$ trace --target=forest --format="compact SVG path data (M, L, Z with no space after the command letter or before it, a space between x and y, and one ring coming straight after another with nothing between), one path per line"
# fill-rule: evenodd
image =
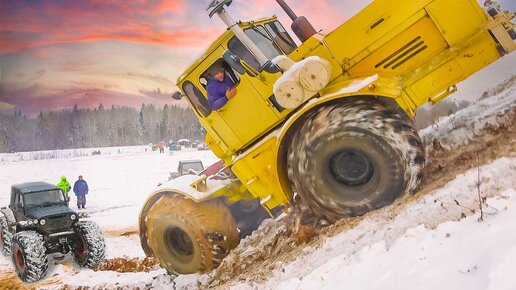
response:
M41 112L35 117L26 116L19 109L9 113L0 114L0 153L60 149L119 146L140 145L184 138L195 140L204 140L204 130L190 109L182 107L165 105L161 108L143 104L140 109L122 106L112 106L108 110L101 104L95 109L74 107L70 110Z

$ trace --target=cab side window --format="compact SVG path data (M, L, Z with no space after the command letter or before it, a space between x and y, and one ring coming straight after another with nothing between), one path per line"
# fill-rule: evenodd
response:
M21 206L23 207L23 199L19 193L16 193L15 196L14 205L17 209L18 208Z
M185 93L190 101L198 112L202 114L205 118L206 117L211 114L211 110L208 103L207 99L197 87L193 85L193 83L189 81L185 81L182 87L182 88Z

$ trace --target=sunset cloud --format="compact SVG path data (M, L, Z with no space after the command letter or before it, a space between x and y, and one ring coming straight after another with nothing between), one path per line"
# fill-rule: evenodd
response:
M0 95L2 95L2 101L0 101L0 110L20 109L24 114L33 116L37 114L41 111L66 109L71 108L75 105L82 108L92 108L97 107L101 102L104 106L119 105L134 107L139 107L142 103L153 104L160 106L173 103L168 94L162 93L159 89L152 91L141 90L141 93L132 94L108 89L90 87L86 88L79 86L73 86L63 89L58 90L52 93L41 95L38 87L34 86L19 88L8 88L4 87L0 87ZM26 96L34 96L29 98Z
M0 0L0 111L19 109L32 115L42 109L46 110L66 108L77 104L81 107L96 107L100 102L107 106L116 105L139 106L143 103L152 103L156 105L177 104L168 96L176 89L175 84L177 78L209 45L219 35L227 29L221 21L207 17L206 10L209 0L196 1L178 0L73 0ZM372 0L286 0L297 15L306 17L316 29L332 30L368 4ZM288 30L292 22L274 0L234 0L227 11L237 20L247 20L276 15ZM516 9L516 0L499 0L506 9Z

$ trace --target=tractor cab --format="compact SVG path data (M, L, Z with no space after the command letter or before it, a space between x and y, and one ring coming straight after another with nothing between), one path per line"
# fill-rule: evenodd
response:
M275 16L254 21L236 23L242 32L254 43L265 56L266 62L260 60L242 41L232 30L225 31L198 61L192 65L178 81L178 86L190 104L209 135L221 148L220 152L236 152L250 144L261 136L265 132L278 124L289 111L281 107L276 101L272 91L272 85L281 75L279 70L268 61L279 55L288 55L297 48L295 43ZM214 71L224 70L224 78L229 78L236 89L236 95L221 108L214 110L209 106L208 99L207 85L209 80L214 77Z

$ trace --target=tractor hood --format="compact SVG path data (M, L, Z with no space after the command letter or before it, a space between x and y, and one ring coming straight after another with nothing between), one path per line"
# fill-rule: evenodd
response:
M26 211L27 217L33 219L38 219L48 217L65 214L67 215L76 214L75 212L66 205L64 204L55 204L57 205L53 205L44 207L37 207L31 208Z

